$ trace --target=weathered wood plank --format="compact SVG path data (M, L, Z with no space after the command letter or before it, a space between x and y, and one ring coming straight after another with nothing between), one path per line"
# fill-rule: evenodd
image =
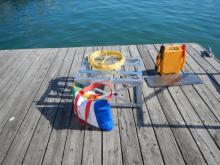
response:
M201 97L203 101L200 102L205 102L211 111L220 122L220 113L218 109L219 109L220 104L219 100L215 97L217 95L218 98L219 94L215 94L214 96L213 92L212 92L203 84L198 84L193 86ZM184 72L193 72L193 71L190 66L194 66L192 65L188 65L188 63L196 64L194 63L196 62L192 63L193 60L189 54L187 54L187 64L185 66ZM159 51L159 45L156 45L156 46ZM203 78L204 76L207 77L208 77L204 72ZM207 85L210 86L210 84ZM199 77L201 76L200 74ZM203 71L202 69L201 71ZM206 83L205 81L204 83Z
M194 63L189 66L193 69L193 71L196 73L202 74L198 76L200 76L201 80L202 79L204 83L215 96L219 101L220 99L220 86L217 82L213 80L211 76L207 76L206 74L205 75L204 77L203 73L207 73L203 70L203 68L198 63L193 60L190 59L193 57L189 56L188 57L187 61ZM197 48L198 49L197 52L199 52L203 51L203 47L202 49L199 45L196 44L190 44L194 49ZM209 63L213 63L212 61L216 61L216 63L212 64L217 67L220 64L213 58L205 57L203 57L210 61L212 62ZM219 71L218 69L216 74L215 77L215 79L217 75L218 77ZM196 45L198 45L195 48L193 47ZM195 68L196 65L197 65L199 66ZM217 62L218 64L216 64Z
M189 131L185 122L178 110L175 103L170 95L170 89L172 89L172 87L168 87L169 91L165 88L160 88L156 89L156 92L163 110L172 130L178 144L182 153L187 164L206 164L206 163L199 149L192 136L190 131ZM151 54L150 54L152 58L151 60L153 61L153 65L152 68L155 64L155 61L157 53L158 53L154 47L150 45L147 48Z
M16 61L18 57L18 52L20 51L14 51L4 50L6 51L1 51L2 53L0 55L1 55L0 58L0 73L5 73L1 71L6 69L3 69L9 67L14 66L9 63L13 62L12 63Z
M8 50L0 50L0 58L5 56L5 54L6 54L10 51Z
M183 90L185 90L187 96L191 98L192 97L192 102L192 104L199 115L205 126L206 126L217 145L220 149L220 133L219 129L210 129L210 126L217 127L215 126L219 127L220 126L219 123L220 120L219 115L220 117L219 108L220 104L219 102L211 92L207 89L205 85L201 84L197 85L193 85L193 86L196 90L198 92L199 96L195 94L197 92L190 92L194 89L190 87L183 87ZM188 72L192 71L190 67L189 67L183 71Z
M118 108L119 126L121 139L122 156L124 165L125 164L143 164L143 161L141 152L140 147L139 140L137 135L136 126L135 120L133 114L133 109L131 108ZM127 57L131 56L130 55L128 51L127 47L121 47L117 48L121 51L121 53ZM129 92L130 91L127 91L123 93L123 97L127 100L130 101ZM119 85L115 89L124 87L121 84L119 87ZM123 69L128 70L131 68L124 67ZM117 101L118 104L119 102L119 100L115 100Z
M34 63L34 58L33 51L27 51L24 56L23 53L24 52L18 51L22 54L18 54L18 58L19 58L15 63L9 65L13 65L6 70L3 67L0 71L2 71L4 74L1 75L0 78L1 79L0 84L0 106L1 108L11 95L13 91L15 91L16 88L18 83L24 78L25 74L31 68L33 61ZM37 51L36 54L40 53L41 52ZM36 59L36 61L40 59L35 57ZM20 58L19 57L20 55Z
M204 80L204 84L185 87L172 87L161 89L151 89L144 81L143 96L144 101L142 109L122 108L112 108L113 116L115 120L116 126L112 132L102 132L89 126L83 127L76 122L74 113L72 111L71 99L68 92L72 80L60 83L66 87L61 89L61 95L53 97L57 93L51 92L54 82L48 86L48 82L53 78L64 76L70 78L79 70L83 56L103 47L77 48L75 56L74 53L75 49L70 49L64 57L63 54L67 49L60 49L56 58L54 49L0 51L0 64L3 63L0 67L0 78L2 78L0 85L0 98L5 94L0 101L0 119L2 118L0 133L0 164L96 164L218 164L220 152L219 148L220 142L219 122L220 118L219 106L220 98L218 81L219 63L213 59L202 58L198 52L203 49L196 44L192 44L192 48L188 49L187 63L184 72L194 72L199 73L200 78ZM152 73L154 68L155 58L157 51L155 47L147 45L148 46L111 46L105 48L118 50L128 57L138 57L142 56L147 68L146 73ZM125 99L130 100L133 94L132 89L125 93ZM126 67L125 70L132 70L136 68ZM7 120L11 117L16 117L13 121ZM7 58L6 54L12 54ZM22 54L27 52L31 54ZM42 103L42 99L46 100Z
M54 90L50 90L52 91L49 91L49 95L47 98L47 103L46 103L33 136L23 161L23 164L38 164L42 163L47 146L51 133L57 113L58 110L59 112L61 98L57 97L49 97L52 96L57 96L58 93ZM69 73L70 67L74 54L68 53L68 49L61 49L64 51L60 52L59 52L61 56L65 56L63 60L59 60L57 64L62 63L61 67L59 69L58 73L57 78L62 76L67 77ZM64 88L61 89L60 94L61 92L61 97L66 84L65 79L61 84ZM46 106L48 102L50 106Z
M115 124L115 126L113 130L109 132L103 132L102 138L103 144L102 149L102 153L103 161L102 159L104 165L113 164L121 165L122 163L122 156L120 136L118 120L118 109L112 107L112 112L113 120ZM115 49L115 47L105 47L102 49ZM116 99L114 99L113 102L116 103Z
M5 62L1 67L0 74L0 80L4 80L8 75L11 76L10 73L17 70L15 69L22 64L24 62L28 60L29 60L30 57L32 57L35 51L34 50L30 49L28 50L20 50L16 51L8 52L7 57L8 55L8 60L6 61ZM38 52L41 50L37 49L36 51Z
M219 101L211 91L203 84L196 84L198 85L193 85L193 86L198 93L201 97L203 101L204 101L211 111L220 122L220 114L219 109L220 103ZM183 71L187 73L193 72L190 66L188 65L187 64Z
M117 112L118 111L116 108L112 108L112 114L115 125L115 127L112 131L108 132L103 132L103 148L102 152L103 158L103 164L105 165L112 164L116 164L120 165L124 163L122 163L122 158L120 136Z
M25 102L25 101L28 97L30 95L34 96L34 92L33 92L26 90L26 87L30 85L37 74L38 73L38 69L42 66L42 60L43 62L44 58L38 58L40 59L36 60L34 64L32 64L31 69L30 67L28 71L26 70L25 69L23 74L25 75L25 76L20 83L16 86L16 83L15 86L16 87L15 89L13 93L14 94L8 93L11 94L9 98L8 99L6 94L6 97L7 99L1 108L0 125L0 132L10 117L11 116L16 113L18 114L19 111L15 111L14 109L18 109L19 106L24 106ZM17 117L19 117L18 118L22 116L20 113ZM20 100L25 99L22 101ZM27 69L26 66L25 68ZM41 61L38 61L39 60ZM27 65L28 67L28 64Z
M6 55L10 52L11 52L13 51L5 50L1 50L0 53L0 67L6 63L9 59L9 58L13 57L11 55L10 57Z
M208 132L200 119L195 111L194 111L192 106L184 94L183 91L179 90L179 87L173 87L169 89L183 117L187 124L187 125L191 131L192 134L195 140L207 162L208 162L211 164L218 164L219 154L219 150Z
M187 51L192 57L195 61L197 61L198 64L202 66L204 70L208 73L216 73L216 72L215 68L208 63L205 59L201 57L201 54L196 51L191 45L192 44L187 44Z
M217 72L219 73L220 71L220 61L219 63L218 59L214 58L212 58L204 56L205 57L201 57L203 58L213 67L214 67ZM202 53L205 49L201 46L200 45L195 43L191 43L190 45L199 53L201 54L201 51Z
M187 44L187 51L192 57L208 74L212 79L213 77L213 81L214 79L219 86L220 86L220 76L219 74L213 66L211 65L203 58L201 56L190 44Z
M18 133L13 141L12 145L11 146L5 159L2 164L21 164L29 144L31 140L37 124L42 112L42 110L44 106L42 106L42 109L36 106L37 103L40 99L46 90L51 90L52 86L48 86L48 85L51 80L51 78L56 77L56 75L61 65L59 61L63 61L62 60L65 56L61 55L60 56L56 58L49 69L47 74L44 80L43 81L38 93L37 94L32 103L26 117L25 118L20 128ZM57 54L58 49L55 49L53 53Z
M173 97L183 117L190 129L194 138L198 145L201 149L200 149L203 154L208 162L211 162L215 164L218 160L211 154L212 155L208 155L213 152L215 152L216 154L217 148L210 136L203 125L201 124L200 126L200 123L202 123L198 115L197 117L197 114L199 113L196 113L191 105L191 103L190 104L186 95L185 98L182 94L182 92L179 87L169 87L169 92L176 97ZM209 142L213 147L213 151L208 151L208 153L207 153L203 151L207 151L206 144L204 147L202 142L199 142L200 140ZM151 51L151 52L153 59L157 59L156 58L157 51L156 52L153 48ZM205 131L200 130L200 132L198 131L195 132L195 130L190 128L203 128L204 130ZM192 99L192 97L197 97L197 94L195 92L194 95L190 97L189 96L191 102ZM191 87L193 86L185 86L180 88L186 88L186 89ZM157 50L160 50L159 49L159 45L157 45ZM192 88L192 91L196 92L195 89ZM204 138L202 135L202 134L206 135ZM173 92L173 89L175 89L175 92ZM186 105L182 107L180 105ZM186 111L187 112L189 113L186 114ZM202 103L204 102L202 101L201 101ZM187 107L186 108L186 109L183 108ZM183 113L184 110L185 113ZM188 117L190 116L191 118ZM218 151L217 154L218 156Z
M186 87L182 87L182 88L185 94L189 99L192 105L197 113L201 119L204 125L208 127L210 126L213 127L220 127L220 124L216 117L210 110L204 102L203 100L198 94L192 86ZM218 129L210 129L211 132L213 132L212 135L214 139L218 145L219 146L220 146L218 137L220 136L220 130Z
M1 89L0 96L0 105L1 109L0 124L0 129L5 123L5 118L7 121L7 119L6 115L10 113L8 112L12 110L10 109L4 108L8 103L11 104L7 101L13 102L9 98L15 95L11 93L14 93L18 91L17 88L22 86L19 84L23 84L24 80L23 80L27 73L28 72L31 72L31 74L34 76L35 70L31 69L33 65L36 66L34 65L40 66L40 63L38 63L38 60L44 60L37 57L35 63L33 64L34 61L32 60L34 55L33 54L31 55L27 53L27 57L26 55L24 56L27 60L22 63L19 64L18 67L14 66L15 68L6 78L1 81L0 91ZM28 81L31 81L32 76L30 76L29 79L30 80L25 79ZM40 53L41 52L37 51L36 54ZM22 88L20 88L20 90L25 90ZM31 53L31 51L28 52ZM29 73L28 75L30 75L30 73ZM13 99L12 99L13 101L15 100ZM25 60L24 58L23 60Z
M17 65L21 64L24 61L25 57L29 57L25 55L27 54L23 54L25 53L29 54L29 53L33 51L34 50L12 50L14 51L9 51L4 55L6 56L1 57L1 61L2 65L0 67L0 77L1 81L3 78L2 76L6 77L4 76L6 75L7 77L7 71L8 73L11 69L12 70L17 67Z
M203 80L204 85L211 91L216 98L220 101L220 86L218 86L214 80L208 76L202 67L192 58L188 53L187 51L186 61L189 66L192 69L189 71L192 71L198 75L201 79L202 80Z
M160 104L163 110L164 111L160 110L165 116L163 120L165 120L165 124L164 125L164 121L161 125L161 122L158 127L163 127L160 129L166 129L170 127L178 145L182 155L184 159L187 164L199 163L203 163L204 164L205 162L189 131L187 127L183 128L178 128L178 125L184 125L185 123L177 109L175 105L166 88L155 89L155 93L152 91L155 98L157 99L158 96L158 104ZM153 60L151 59L150 55L154 53L156 57L157 51L153 52L154 48L147 45L147 47L143 46L139 46L140 54L142 55L143 61L146 55L150 57L146 60L145 58L145 64L147 71L151 71L151 73L153 72L154 68L155 65ZM163 153L163 149L161 154L166 154L168 152L166 151ZM189 149L188 150L188 145L193 148ZM164 155L164 159L166 160L166 155ZM160 144L160 146L164 145L165 144ZM166 120L169 120L167 124ZM169 150L173 151L173 148Z
M121 165L122 163L121 145L120 139L119 128L118 121L117 110L116 108L112 108L112 114L115 125L115 127L112 131L108 132L103 132L103 148L102 152L103 158L103 163L104 165L113 164Z
M70 123L68 129L65 147L64 151L63 156L62 164L67 165L71 165L73 164L80 165L82 160L82 156L84 139L84 135L85 133L83 127L79 125L80 124L76 121L74 113L73 112L70 119ZM85 49L86 48L82 48L77 50L75 57L76 60L74 60L70 71L71 75L75 77L75 76L81 65L83 57L84 57ZM71 110L73 111L72 107Z
M72 107L72 99L70 95L70 88L73 82L69 81L74 79L71 78L71 70L72 72L71 68L69 74L68 72L68 77L63 77L62 81L67 81L62 84L63 83L59 82L59 85L63 85L63 88L65 85L65 88L61 97L61 100L59 104L59 108L56 117L53 127L53 129L48 143L46 152L44 156L43 163L41 164L54 165L58 165L62 163L63 154L66 141L67 134L67 130L69 123L71 115ZM74 54L75 55L75 49L69 49L68 54L73 54L70 56L67 55L66 62L64 60L64 65L67 65L67 61L70 61L72 66L72 61L77 59L73 58Z
M25 92L23 92L22 98L20 95L20 99L16 98L21 102L18 102L14 107L10 107L14 110L13 112L8 114L9 116L14 117L13 121L8 120L4 127L3 128L0 135L0 143L1 149L0 156L0 160L1 162L4 158L8 149L13 141L16 134L18 134L18 129L20 128L21 124L22 123L37 92L40 86L41 82L46 74L48 69L52 62L54 58L54 54L47 54L46 58L41 58L46 62L41 65L40 69L39 67L35 68L37 66L32 66L38 71L34 79L30 82L28 82L28 85L24 83L23 85L26 85L21 88L21 89L25 90ZM33 74L32 72L26 74Z
M86 125L85 128L85 135L83 148L82 163L84 165L86 164L91 165L89 164L94 165L92 164L97 165L102 164L102 152L101 154L102 140L101 132L100 130L88 125ZM91 47L87 48L86 47L84 58L86 57L93 52L94 49Z
M139 139L141 146L140 146L143 158L144 165L145 164L164 164L160 149L151 120L149 114L148 109L145 103L143 103L141 109L137 109L133 111L136 123L137 131ZM129 46L130 56L133 58L141 58L137 48L136 46L132 45L133 46ZM144 66L142 67L141 67L143 71L145 70ZM144 95L143 93L142 99L144 100Z
M138 137L137 132L135 119L133 111L136 110L133 108L120 108L119 115L119 124L121 139L123 164L144 164L143 158L140 147L140 143ZM127 46L118 46L117 49L126 57L130 57L130 55L129 50ZM123 93L123 98L124 96L125 100L131 101L132 98L133 100L133 92L132 90L128 90ZM130 70L133 68L129 67L123 67L123 70ZM116 102L120 104L120 100L116 99ZM122 85L116 87L121 88L124 86ZM134 153L138 154L136 155L132 154Z

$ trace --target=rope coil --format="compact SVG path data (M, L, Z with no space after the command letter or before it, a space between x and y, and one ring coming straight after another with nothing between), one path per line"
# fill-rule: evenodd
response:
M125 59L124 55L117 51L101 50L100 51L96 51L89 55L88 57L88 61L89 63L94 69L102 71L109 71L118 70L120 69L123 64L124 66Z

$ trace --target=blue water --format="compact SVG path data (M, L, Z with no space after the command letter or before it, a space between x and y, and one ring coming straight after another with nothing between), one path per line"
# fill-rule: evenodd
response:
M0 49L28 48L47 47L68 47L77 46L100 45L125 44L152 43L181 42L195 42L201 44L206 47L211 46L216 56L220 57L220 0L189 0L185 1L175 0L162 0L158 1L152 0L85 0L6 0L0 0Z

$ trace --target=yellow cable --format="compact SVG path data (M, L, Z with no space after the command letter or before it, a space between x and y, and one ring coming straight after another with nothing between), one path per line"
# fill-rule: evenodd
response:
M125 58L121 53L117 51L102 50L100 51L96 51L89 55L88 60L89 64L94 68L97 70L106 71L108 71L119 70L124 63L125 62ZM113 58L117 60L113 62L114 63L108 64L107 62L109 58Z

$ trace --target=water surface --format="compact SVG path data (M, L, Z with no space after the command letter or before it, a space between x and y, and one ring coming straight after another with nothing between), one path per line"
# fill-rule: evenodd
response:
M220 0L192 0L188 1L166 0L154 1L156 0L105 0L69 0L65 1L61 0L0 0L0 49L30 48L47 47L63 47L82 46L101 45L124 44L158 43L175 42L195 42L201 44L206 47L211 46L216 56L220 57Z

